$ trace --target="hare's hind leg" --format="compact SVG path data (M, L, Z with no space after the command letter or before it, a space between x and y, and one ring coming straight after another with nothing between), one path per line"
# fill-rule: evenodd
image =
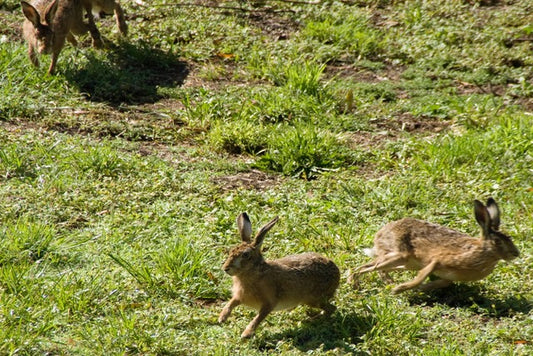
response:
M118 1L117 1L115 5L114 12L116 19L117 25L121 34L126 37L128 28L125 19L124 13Z
M73 46L77 47L78 45L78 43L76 39L72 33L70 32L69 32L66 37L66 40L72 44Z
M383 258L379 258L372 262L364 265L356 269L356 274L361 274L378 270L379 271L388 271L400 269L405 269L405 263L407 262L407 258L404 254L398 253L394 253L388 255Z
M394 281L388 272L389 271L378 271L378 273L381 279L385 282L389 284L392 284Z
M435 268L438 262L437 261L433 261L420 270L417 275L414 279L408 282L399 285L392 290L393 294L397 294L406 290L414 288L421 284L432 272Z
M443 279L438 279L433 281L425 283L419 287L420 289L424 291L428 291L432 290L446 287L452 284L453 282L449 280Z
M329 302L330 301L325 301L318 307L321 308L323 311L323 315L324 315L328 316L332 314L336 311L337 307Z
M383 258L378 258L373 261L363 265L359 267L349 276L348 281L350 283L355 287L357 283L356 280L356 275L360 275L366 273L374 271L379 271L382 278L386 281L392 280L386 272L394 270L400 270L405 269L405 265L407 261L407 257L403 254L399 253L394 253L388 255Z
M94 20L94 16L92 12L92 3L88 1L87 1L84 6L87 17L88 22L87 27L86 25L88 31L89 31L92 38L92 44L94 48L99 48L99 49L104 47L104 44L100 33L96 25Z

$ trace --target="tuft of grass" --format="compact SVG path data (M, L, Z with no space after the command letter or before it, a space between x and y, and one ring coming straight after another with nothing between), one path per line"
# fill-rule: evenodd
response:
M307 180L315 178L322 171L333 170L347 164L353 158L346 148L342 144L339 139L330 133L319 130L310 124L304 123L291 127L282 126L278 128L277 132L271 135L266 153L256 162L256 166L265 169L280 172L286 175L300 177Z
M34 68L28 59L20 28L22 17L19 0L5 0L0 7L0 344L0 354L69 354L224 355L371 354L418 355L484 354L531 355L533 282L528 278L533 261L530 237L533 233L532 114L531 1L523 0L501 2L441 0L412 1L364 0L336 2L232 1L188 4L155 0L148 6L122 2L130 28L128 39L116 40L113 16L99 19L99 28L109 45L104 51L91 48L89 35L79 36L76 48L67 43L60 56L57 75L46 76L47 55L42 56L42 68ZM500 263L486 279L427 293L411 292L395 296L377 274L364 275L355 290L344 282L351 269L369 261L362 249L371 246L375 233L387 222L410 215L475 235L480 232L472 212L472 200L495 197L502 211L502 226L522 252L519 259ZM330 317L311 317L306 306L270 314L251 341L242 342L239 335L256 313L245 306L236 308L227 324L217 324L217 315L231 294L231 279L219 268L229 248L238 241L234 217L243 210L251 214L256 228L276 215L281 218L264 243L266 259L314 250L333 259L343 274L334 302L338 310ZM413 277L409 272L392 274L397 283Z

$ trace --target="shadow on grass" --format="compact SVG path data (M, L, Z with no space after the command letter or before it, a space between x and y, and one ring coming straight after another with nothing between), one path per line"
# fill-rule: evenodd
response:
M267 351L276 347L280 341L290 341L294 347L303 352L320 349L324 351L336 349L340 349L349 352L353 351L349 345L357 344L362 342L362 336L372 329L376 320L370 316L363 316L352 312L346 313L337 311L330 317L321 316L302 321L301 325L275 334L267 335L257 340L257 346L260 350Z
M80 70L66 72L65 76L69 82L78 87L81 92L85 94L88 100L98 102L105 102L115 106L123 103L132 104L152 103L161 99L161 95L157 92L157 87L172 87L182 85L188 74L188 69L186 63L179 60L177 56L152 48L147 43L137 43L133 44L124 42L105 52L104 60L99 53L88 53L88 64Z
M473 284L455 284L447 288L436 290L430 292L414 294L408 298L410 305L418 305L423 304L429 306L441 304L456 308L468 308L476 313L496 318L509 316L516 313L521 313L528 314L533 308L533 303L525 297L513 295L504 296L496 295L489 290L482 289L479 285Z

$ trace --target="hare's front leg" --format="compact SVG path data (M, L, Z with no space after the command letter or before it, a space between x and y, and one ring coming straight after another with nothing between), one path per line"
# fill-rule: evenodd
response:
M48 74L50 75L54 74L60 50L58 51L54 50L51 57L51 62L48 70Z
M240 300L236 299L237 298L232 298L224 307L219 316L218 320L219 324L225 322L235 307L241 304Z
M414 279L408 282L399 285L392 290L393 293L396 294L400 293L406 290L414 288L421 284L426 278L430 275L437 265L438 261L433 261L420 270L417 275Z
M88 21L87 28L92 38L92 44L94 48L99 48L99 49L104 47L104 44L99 31L96 26L94 19L94 16L92 12L92 7L90 3L88 3L85 7L86 12Z
M37 54L33 45L29 45L28 48L28 55L31 62L35 67L39 67L39 61L37 55Z
M254 335L255 331L257 327L273 309L273 307L269 305L263 305L256 316L249 324L241 335L242 338L249 338Z

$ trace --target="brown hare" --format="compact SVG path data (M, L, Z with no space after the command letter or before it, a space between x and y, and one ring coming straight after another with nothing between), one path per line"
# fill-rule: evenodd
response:
M490 274L499 260L511 260L519 256L519 251L508 236L499 231L500 219L500 212L497 204L494 199L489 198L486 205L475 199L475 217L481 228L481 238L475 238L461 232L442 226L411 218L406 218L386 224L377 233L374 240L374 247L369 251L374 260L357 268L351 279L360 274L379 270L385 280L391 280L386 272L396 270L417 270L418 273L414 279L394 287L393 293L399 293L419 286L424 291L448 286L455 281L475 281L483 278ZM433 281L420 285L431 273L440 278Z
M333 297L339 284L340 272L334 262L316 253L305 253L274 260L265 260L261 253L261 246L266 234L278 220L277 217L262 227L252 241L252 225L246 213L241 213L236 220L242 243L231 250L228 257L223 266L224 271L233 277L232 298L225 306L220 314L218 322L225 322L234 308L239 305L243 304L258 310L258 314L248 325L240 337L247 338L253 335L259 323L272 311L292 308L302 304L321 309L328 315L335 311L336 307L329 302Z
M114 0L36 0L32 3L21 1L22 10L25 17L23 28L23 33L28 45L28 55L33 65L39 66L38 54L51 54L52 58L47 74L53 74L57 63L58 57L67 40L76 46L77 42L74 36L84 34L89 31L93 40L93 47L103 47L102 39L94 21L93 9L97 11L115 11L120 32L125 35L127 28L122 10L118 2ZM88 24L83 22L84 12L87 16Z

